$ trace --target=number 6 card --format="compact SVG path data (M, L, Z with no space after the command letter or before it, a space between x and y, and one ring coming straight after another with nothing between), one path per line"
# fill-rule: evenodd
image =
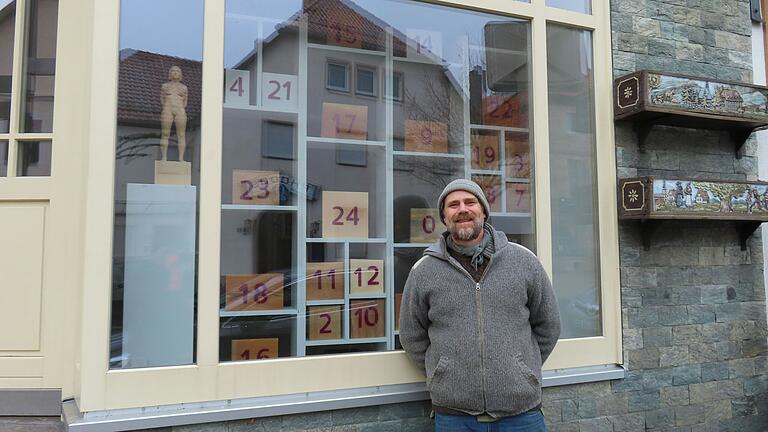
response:
M279 196L280 176L279 172L271 171L233 170L232 203L237 204L266 205L279 205Z
M368 238L368 192L352 192L322 191L322 238Z

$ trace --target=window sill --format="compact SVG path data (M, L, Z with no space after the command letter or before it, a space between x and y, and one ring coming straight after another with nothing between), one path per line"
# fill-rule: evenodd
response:
M74 400L63 402L63 416L69 432L113 431L155 428L191 424L229 421L243 419L294 414L425 400L429 399L424 383L407 384L318 392L227 401L216 401L130 409L93 412L81 414ZM619 365L604 365L569 369L552 370L543 372L543 387L548 387L625 378L625 369Z

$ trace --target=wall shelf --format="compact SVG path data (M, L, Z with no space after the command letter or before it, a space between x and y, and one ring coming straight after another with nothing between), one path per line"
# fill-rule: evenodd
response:
M649 251L653 234L665 220L709 220L728 221L734 224L738 230L741 249L746 251L746 243L749 237L762 223L768 221L768 182L759 182L689 179L658 179L651 176L620 179L618 186L618 212L620 220L638 220L644 249Z
M644 152L648 135L655 125L664 125L691 128L728 131L734 143L736 157L741 158L740 150L752 132L756 129L768 126L768 87L725 81L718 81L702 78L643 70L617 78L614 83L614 97L615 121L631 121L637 135L639 151Z

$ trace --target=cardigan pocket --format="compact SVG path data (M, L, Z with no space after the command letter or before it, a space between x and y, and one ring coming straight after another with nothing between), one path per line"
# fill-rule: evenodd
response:
M450 363L450 359L445 356L441 356L431 375L429 377L428 388L431 389L436 385L440 383L446 372Z

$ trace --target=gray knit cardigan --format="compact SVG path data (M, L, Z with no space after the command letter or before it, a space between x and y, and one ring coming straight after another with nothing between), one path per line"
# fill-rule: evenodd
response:
M423 258L414 265L406 282L400 313L400 342L414 362L425 374L433 404L473 415L486 413L494 417L517 415L535 407L541 403L541 366L553 349L560 333L559 311L551 283L538 258L526 248L508 241L504 233L495 231L496 250L478 284L448 252L443 238L426 250Z

